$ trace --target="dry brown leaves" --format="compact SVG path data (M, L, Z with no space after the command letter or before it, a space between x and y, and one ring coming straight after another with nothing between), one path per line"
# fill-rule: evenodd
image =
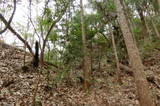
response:
M36 95L37 106L89 106L139 106L138 97L136 93L135 83L134 82L134 78L123 73L123 78L122 76L123 84L119 85L115 83L115 77L109 75L107 71L112 67L107 66L102 68L101 72L94 72L93 75L92 84L88 91L83 91L81 84L79 83L68 85L67 81L63 81L56 85L56 83L52 88L46 87L47 83L46 76L42 73L40 77L40 82L38 90L37 97ZM0 48L0 106L30 106L31 104L34 89L36 84L37 74L36 72L30 72L24 73L20 68L23 64L24 51L17 49L13 49L9 46ZM157 54L155 58L154 56L149 57L155 59L151 59L145 60L146 65L147 63L146 75L150 75L155 76L156 81L160 86L160 61L157 62L157 55L160 59L160 55ZM150 87L153 94L153 98L157 101L154 101L158 104L160 97L160 91L154 84L150 83ZM30 61L31 59L30 55L27 55L27 61ZM53 78L56 73L52 73ZM152 61L156 61L156 63L154 62ZM151 65L147 64L151 63ZM38 70L42 70L41 68Z

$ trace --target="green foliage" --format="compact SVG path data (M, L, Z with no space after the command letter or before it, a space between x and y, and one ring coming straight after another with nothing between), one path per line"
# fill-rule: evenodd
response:
M160 40L155 37L156 38L154 38L149 42L145 42L142 44L141 44L140 48L141 46L142 54L149 53L154 52L152 51L156 48L159 48L160 46Z
M149 0L149 1L152 5L154 10L158 12L160 8L158 2L158 0Z
M137 26L133 28L133 32L135 37L136 37L137 40L139 36L140 35L142 34L141 31L140 27Z
M116 11L116 8L114 4L114 0L108 0L107 7L109 12L111 10L112 11Z
M53 21L52 16L53 18L52 14L53 14L50 8L45 8L44 12L45 10L44 17L43 18L39 17L37 17L37 20L39 24L38 25L39 32L41 29L41 27L44 28L44 31L48 31L49 26L53 23Z
M57 83L63 80L63 78L65 78L67 73L71 70L68 69L64 69L66 70L61 70L58 72L57 73L55 79L54 77L54 82Z
M77 12L75 16L73 17L70 25L70 29L68 37L67 45L65 45L65 51L63 57L65 63L80 62L82 61L82 38L80 17L80 12ZM105 48L106 44L106 40L103 35L105 30L103 29L106 27L104 23L103 25L102 22L100 15L99 17L99 14L86 14L85 17L85 26L87 41L89 50L90 48L91 50L91 45L93 42L98 45ZM106 53L105 49L101 49L104 50Z
M56 65L58 64L57 58L57 54L56 50L50 50L52 51L47 51L45 54L45 60L47 60L47 61L52 63Z
M76 16L74 17L73 18L73 19L70 26L70 32L68 38L68 43L65 48L66 50L64 54L64 58L63 56L65 62L67 63L70 62L68 63L75 61L81 61L82 55L82 38L80 19L80 12L77 12ZM87 36L87 40L89 40L93 37L91 36L94 36L92 31L91 30L87 30L86 34ZM89 29L88 26L89 26L88 22L89 24L88 18L85 20L86 24L85 28L88 29Z
M58 36L57 32L53 30L49 37L49 41L51 41L53 43L58 40Z

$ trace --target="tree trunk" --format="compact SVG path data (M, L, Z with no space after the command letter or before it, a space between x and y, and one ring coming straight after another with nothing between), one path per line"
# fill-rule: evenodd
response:
M153 26L155 32L158 38L159 37L160 39L160 33L159 33L157 28L155 24L151 18L151 22Z
M133 16L129 16L130 12L129 14L130 11L129 11L127 6L126 5L124 1L122 1L122 5L124 9L125 15L129 26L131 30L132 34L133 35L134 35L133 30L133 23L131 22L132 18L131 17ZM135 36L133 36L133 37L134 37ZM135 39L134 38L134 40L135 40Z
M160 0L157 0L159 8L159 13L160 11Z
M117 70L116 74L117 72L117 81L120 85L122 82L120 74L120 70L119 61L117 53L115 41L114 36L111 30L110 28L110 30L112 41L113 48L116 62Z
M99 73L101 69L101 50L99 46L98 47L98 69Z
M152 100L151 95L147 81L145 76L144 69L141 59L139 55L139 52L137 47L133 40L132 35L130 31L129 27L127 23L127 20L124 13L123 8L120 2L120 0L115 0L115 4L117 9L118 19L119 24L120 24L123 35L127 49L130 61L133 69L135 81L138 93L140 105L143 106L155 106L154 102Z
M151 24L152 24L154 30L157 37L160 38L160 34L154 22L154 19L152 19L152 15L148 10L149 18L151 20Z
M91 73L93 70L93 61L94 63L93 58L93 40L91 43L91 57L90 55L91 63Z
M142 7L137 6L137 10L140 17L140 19L142 23L142 28L143 38L146 39L146 36L149 36L149 28L148 30L147 26L144 15L143 16L143 12L141 8Z
M43 66L44 60L44 49L41 50L40 58L40 62Z
M147 33L149 37L150 41L152 39L149 26L148 25L147 20L144 16L145 21L145 25L147 29Z
M83 4L83 0L80 0L81 14L81 23L82 37L83 51L83 65L84 63L83 69L84 73L83 71L84 77L84 89L88 89L89 87L90 71L91 73L90 69L91 70L89 57L89 53L87 48L87 44L85 30L84 21L84 17Z

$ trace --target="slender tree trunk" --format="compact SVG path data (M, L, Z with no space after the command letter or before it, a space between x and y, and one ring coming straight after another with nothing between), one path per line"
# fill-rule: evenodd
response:
M98 47L98 70L100 73L101 65L101 50L99 46Z
M40 63L43 64L44 62L44 49L42 48L40 56Z
M50 46L48 41L48 52L47 61L50 61Z
M159 8L159 13L160 11L160 0L157 0Z
M151 20L151 24L152 24L154 30L157 37L160 38L160 34L155 24L153 18L152 20L152 15L149 11L148 9L149 19Z
M151 18L151 22L152 24L154 29L157 36L158 37L160 38L160 34L155 24Z
M25 50L24 57L24 61L23 66L25 66L26 56L26 44L24 44L24 52Z
M149 37L149 39L152 39L149 26L148 25L147 20L144 16L145 24L145 25L147 29L147 33Z
M124 13L123 8L120 2L120 0L115 0L115 4L117 9L118 19L119 24L120 24L123 35L127 49L130 61L133 69L135 80L136 85L138 93L140 105L143 106L155 106L154 102L152 100L151 95L146 77L144 72L144 68L142 63L141 58L140 58L138 49L134 42L132 37L132 33L130 31L129 27L127 23L127 20Z
M117 72L117 79L116 79L119 84L123 83L122 82L120 74L120 70L119 61L116 48L115 39L113 34L111 30L110 28L110 30L112 41L113 48L116 61L117 70L116 74Z
M93 40L91 43L91 57L90 55L91 63L91 73L93 70Z
M142 29L143 37L145 40L148 35L149 37L149 31L147 27L147 26L144 15L143 16L143 12L141 8L137 6L137 10L140 17L140 19L142 23Z
M83 50L83 65L84 63L83 69L84 73L83 71L84 77L84 89L88 89L89 87L90 73L91 72L90 65L89 54L87 46L86 36L85 32L84 17L83 2L83 0L80 0L81 14L81 22L82 36Z

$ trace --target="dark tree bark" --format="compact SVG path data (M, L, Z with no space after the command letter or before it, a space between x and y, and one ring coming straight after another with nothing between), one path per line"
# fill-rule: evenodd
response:
M35 46L35 52L33 61L33 65L34 67L38 67L39 63L39 48L38 41L36 41Z

